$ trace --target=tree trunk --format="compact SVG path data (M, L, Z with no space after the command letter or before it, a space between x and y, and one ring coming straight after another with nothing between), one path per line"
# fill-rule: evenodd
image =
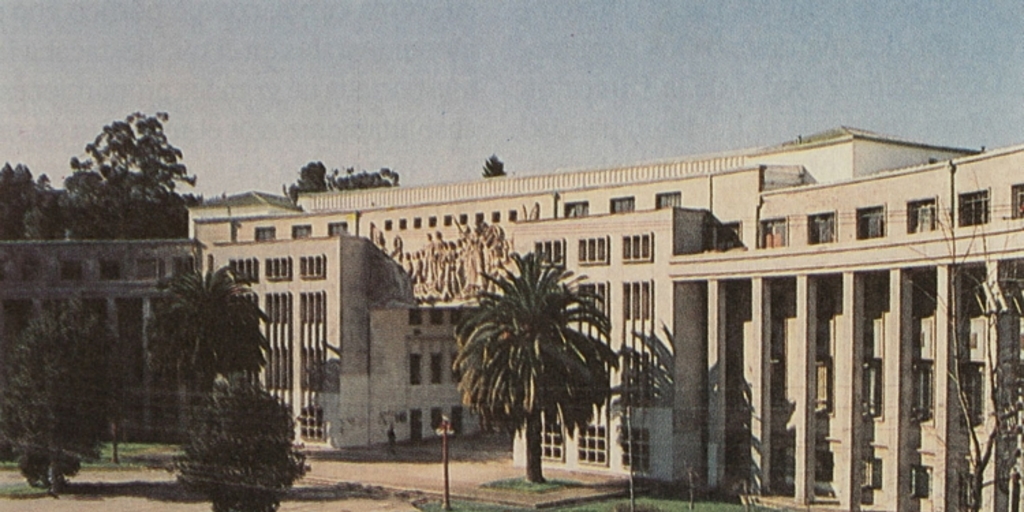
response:
M535 483L541 483L545 482L542 472L542 453L541 438L542 424L539 412L528 416L526 423L526 457L527 481Z

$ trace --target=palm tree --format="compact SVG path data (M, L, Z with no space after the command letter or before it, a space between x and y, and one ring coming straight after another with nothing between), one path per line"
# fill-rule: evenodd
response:
M459 352L454 364L461 375L460 386L464 403L470 406L488 423L501 425L525 435L527 451L527 479L532 482L544 482L541 464L541 436L543 423L563 425L570 435L589 424L596 408L605 404L610 396L610 370L617 365L617 356L607 345L610 324L596 297L578 290L569 272L531 253L524 256L513 255L517 273L505 270L500 276L486 276L496 291L480 291L476 298L477 308L458 325L456 331Z
M151 364L159 370L172 373L179 383L179 391L187 395L210 392L218 375L227 376L239 373L255 374L265 365L264 352L269 346L260 328L260 322L266 317L251 298L251 292L244 282L238 280L226 266L215 271L202 272L197 270L178 275L167 284L168 298L158 303L151 345Z

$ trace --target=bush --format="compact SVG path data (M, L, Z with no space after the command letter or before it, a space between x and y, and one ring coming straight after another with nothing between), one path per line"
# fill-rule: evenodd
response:
M278 508L281 494L305 473L305 458L292 444L294 432L292 420L288 409L257 385L239 377L228 382L218 381L211 392L198 403L189 422L188 439L183 448L184 454L175 461L179 479L187 488L206 495L212 502L214 512L273 512Z

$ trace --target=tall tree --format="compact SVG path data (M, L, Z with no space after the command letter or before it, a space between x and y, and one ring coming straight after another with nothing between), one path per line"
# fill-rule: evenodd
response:
M158 372L164 374L170 373L177 379L181 390L189 396L194 397L212 390L217 375L228 376L237 373L256 373L265 365L264 352L269 346L259 327L264 314L249 297L250 289L238 280L226 266L217 270L204 273L198 270L181 274L168 283L168 298L157 305L154 326L154 336L151 342L151 362Z
M328 190L327 174L327 170L322 162L310 162L300 170L299 180L288 188L288 194L294 202L296 201L299 193L308 192L322 192Z
M492 178L506 175L504 168L504 164L497 156L492 154L485 162L482 170L484 178Z
M108 383L106 357L112 339L110 334L94 315L90 315L77 300L48 304L16 339L6 357L0 418L0 429L19 457L19 467L30 484L58 492L66 477L76 474L83 459L93 459L99 456L99 442L105 431Z
M350 190L393 187L398 186L400 177L398 173L388 168L382 168L378 171L368 172L364 170L357 173L353 167L348 167L343 175L339 169L334 169L329 175L323 162L310 162L300 170L299 179L287 188L286 192L293 201L297 201L299 193L341 190Z
M25 225L24 218L27 211L31 208L35 201L36 189L31 173L25 165L19 164L13 167L8 162L0 170L0 240L17 240L25 238Z
M167 113L158 113L154 116L134 112L123 121L116 121L106 126L93 142L85 146L86 159L72 158L70 164L74 172L64 181L71 236L83 239L118 239L181 238L187 236L187 203L195 198L183 197L175 191L178 184L194 185L195 177L188 174L186 166L180 162L183 153L168 141L162 125L169 119Z
M531 253L524 256L513 255L516 271L486 278L495 285L495 291L480 291L476 298L476 308L456 328L459 351L454 364L462 376L459 384L464 403L473 407L486 421L504 426L525 435L527 454L527 479L533 482L542 482L541 439L543 423L563 425L571 437L577 429L586 429L596 408L605 405L610 395L610 370L617 365L617 357L607 344L610 325L596 298L580 291L569 272Z

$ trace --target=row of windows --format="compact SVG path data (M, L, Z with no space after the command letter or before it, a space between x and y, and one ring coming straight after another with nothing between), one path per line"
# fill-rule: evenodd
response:
M160 279L167 275L166 261L158 258L140 258L135 261L134 279L143 280ZM86 279L86 260L59 260L58 265L58 278L62 281L82 281ZM121 260L100 260L98 267L98 279L105 281L115 281L129 279ZM193 258L183 257L170 259L172 267L172 276L177 275L193 270ZM26 261L21 265L20 279L24 281L33 281L39 278L38 263L33 261ZM9 276L7 266L0 262L0 281L4 281L13 277L13 273Z
M620 426L619 444L622 449L621 456L622 467L633 467L640 471L648 471L650 467L650 431L646 428ZM583 463L599 465L606 465L608 460L608 450L609 444L607 427L603 425L591 425L579 432L578 443L578 460ZM554 461L564 461L565 449L565 437L563 425L556 423L545 423L543 427L541 448L542 458Z
M258 283L260 278L260 263L259 258L229 259L229 268L236 278L251 283ZM293 261L291 257L269 258L264 261L267 281L290 281L293 276ZM300 277L305 280L326 278L327 259L325 255L317 256L306 256L300 257Z
M277 239L277 229L273 226L261 226L254 229L254 239L259 242L273 241ZM292 226L292 231L291 235L292 239L303 239L312 237L314 233L312 225L305 224ZM328 224L328 236L333 237L340 236L348 233L348 222L334 222ZM233 231L233 242L235 237Z
M266 276L269 281L286 281L292 279L293 271L293 262L291 257L285 257L281 258L270 258L266 259Z
M991 219L990 195L988 189L959 194L956 224L961 227L966 227L987 224ZM937 200L933 198L908 202L906 232L912 234L934 231L938 228ZM856 209L856 239L861 240L885 237L887 228L886 211L884 205ZM837 224L835 212L824 212L807 216L807 244L812 245L837 242ZM788 220L784 218L762 220L759 242L761 248L781 247L788 245ZM1015 185L1012 190L1013 207L1012 218L1024 218L1024 185Z
M322 279L326 278L327 266L327 259L325 255L317 256L305 256L300 258L300 277L303 279Z
M431 308L426 310L430 325L443 325L445 322L445 309L439 308ZM409 310L408 325L423 325L424 321L424 309L414 308ZM456 326L462 319L462 309L449 309L449 323Z
M439 218L445 227L453 226L457 221L458 225L466 226L469 222L469 215L464 213L457 216L449 214ZM489 222L493 224L498 224L502 222L502 211L491 211L489 218ZM411 219L411 229L420 229L424 227L424 219L420 217L415 217ZM438 227L439 217L435 216L426 217L426 228L433 228ZM405 230L410 229L410 224L409 219L403 218L399 218L397 225L398 230ZM488 218L484 212L476 212L474 219L476 225L484 224ZM508 210L506 219L510 222L518 222L518 210ZM388 219L384 221L384 231L391 231L395 229L395 225L394 220Z
M611 237L599 237L595 238L580 239L578 243L578 260L580 264L589 265L605 265L610 264L611 256ZM622 238L622 258L624 262L648 262L653 261L654 251L653 243L654 239L653 233L638 235L627 235ZM562 240L551 240L534 242L534 251L540 258L557 265L564 265L566 257L566 241Z
M612 214L626 213L635 211L636 207L636 202L634 196L612 198L609 202L609 212ZM655 208L660 209L678 207L682 207L682 196L680 192L656 193L655 200ZM564 203L564 217L569 218L584 217L590 215L589 206L589 201L576 201Z
M431 384L439 384L443 383L444 369L444 357L442 353L438 352L430 353L429 367ZM416 353L409 354L409 385L419 385L423 384L422 377L422 365L423 355ZM449 383L457 383L459 379L459 375L451 363L455 360L456 354L452 352L448 367Z

